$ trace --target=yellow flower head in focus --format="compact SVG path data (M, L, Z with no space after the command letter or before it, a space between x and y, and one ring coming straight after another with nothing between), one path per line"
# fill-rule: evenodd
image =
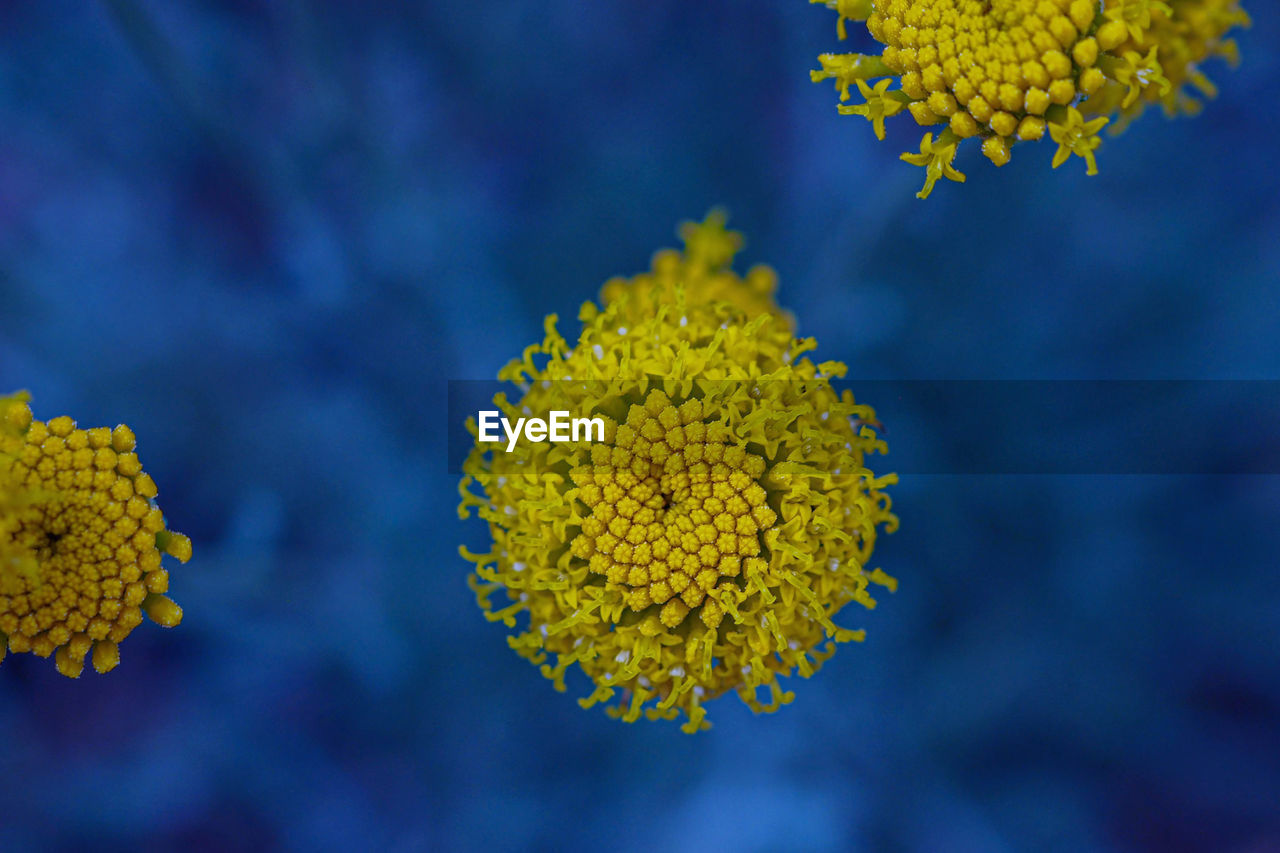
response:
M705 704L731 690L755 711L772 711L794 698L778 681L783 675L812 675L840 642L863 639L863 632L840 627L835 620L848 602L874 607L868 584L896 588L896 580L868 565L880 526L890 533L898 525L884 490L897 476L876 476L866 467L866 456L885 451L872 410L830 386L846 369L838 361L815 364L803 355L817 344L793 337L791 324L763 290L729 271L739 240L715 217L682 229L686 250L657 254L651 272L606 284L602 308L587 302L579 314L584 328L574 345L559 335L551 315L542 344L531 346L498 375L522 390L514 403L500 393L494 402L508 420L560 410L605 420L604 442L519 443L514 449L477 442L463 468L461 516L475 510L488 524L493 547L486 553L461 552L476 565L470 581L486 617L514 629L508 643L561 689L575 664L593 686L582 707L609 701L611 714L624 720L686 718L685 732L707 728ZM702 257L695 246L720 248Z
M1055 168L1075 154L1086 161L1089 175L1097 172L1094 156L1102 126L1118 133L1149 104L1159 103L1169 115L1198 112L1200 103L1187 88L1212 98L1216 91L1199 64L1216 56L1237 62L1237 46L1226 34L1250 20L1235 0L855 0L809 0L836 10L839 39L847 36L846 20L864 21L871 36L884 46L879 56L855 53L820 55L821 69L810 72L814 82L833 78L840 97L839 113L867 117L879 139L885 139L884 119L906 112L926 131L921 154L905 153L901 159L926 168L926 182L918 197L927 198L939 176L962 182L965 176L951 165L960 145L969 138L980 139L982 151L997 167L1009 162L1015 142L1040 140L1048 133L1059 146L1051 163ZM853 87L863 102L849 104Z
M25 396L0 398L0 661L7 650L54 657L59 673L78 678L88 657L100 673L114 668L119 660L118 644L147 616L165 628L178 625L183 611L167 597L168 573L161 565L163 552L185 563L191 556L190 539L166 529L162 513L155 505L156 487L134 453L135 437L128 427L81 429L67 416L44 422L33 420Z

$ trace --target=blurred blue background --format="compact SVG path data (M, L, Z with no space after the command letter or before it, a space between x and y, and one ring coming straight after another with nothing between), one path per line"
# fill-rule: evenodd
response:
M836 49L835 14L799 0L354 2L0 2L0 389L30 388L37 416L133 426L171 525L195 538L196 559L173 574L172 594L187 612L179 630L139 627L114 674L64 680L47 660L10 655L0 667L0 850L477 850L1268 851L1280 849L1280 478L1261 476L910 476L892 491L903 529L880 543L875 560L903 583L874 613L847 613L868 642L843 648L779 715L755 717L730 696L712 706L713 731L692 738L665 724L624 726L557 693L476 610L456 545L484 540L479 523L460 524L443 446L445 381L487 378L540 333L546 312L570 318L609 275L639 271L684 221L722 203L749 240L745 261L773 263L802 332L864 379L1280 379L1279 29L1269 4L1253 2L1241 69L1208 68L1223 92L1199 119L1168 122L1154 112L1102 150L1096 179L1077 160L1051 172L1052 145L1025 145L998 171L968 145L958 164L970 178L916 201L922 171L896 161L920 136L904 117L879 144L864 120L837 116L833 89L807 80L818 53ZM1246 425L1216 420L1206 399L1205 454L1231 446ZM1021 437L1016 409L983 425L991 443Z

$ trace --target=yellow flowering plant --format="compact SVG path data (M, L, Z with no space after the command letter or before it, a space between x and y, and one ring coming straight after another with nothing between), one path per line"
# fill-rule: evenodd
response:
M717 215L682 229L686 249L658 252L649 272L605 284L601 306L588 302L579 311L583 329L573 345L559 334L554 314L545 321L545 337L498 374L521 390L516 401L499 394L494 403L510 419L562 409L604 420L603 441L525 443L508 452L477 441L462 469L460 516L476 512L488 525L492 547L483 553L460 550L475 567L470 582L485 616L513 630L508 643L563 691L570 668L576 666L593 685L581 704L609 703L609 713L624 720L685 718L685 732L707 728L705 703L733 690L754 711L773 711L794 698L778 681L782 676L814 674L839 643L863 639L863 632L837 625L841 609L851 601L873 608L870 584L896 589L894 578L868 566L879 529L890 532L898 526L884 490L897 476L872 474L866 457L886 451L873 411L830 385L846 366L807 359L816 342L794 337L792 319L772 302L776 276L761 266L740 277L730 267L741 240Z
M56 417L46 423L34 419L25 394L0 397L0 661L7 651L55 657L56 670L69 677L79 677L88 658L98 672L107 672L119 664L119 644L146 616L166 628L181 622L182 609L164 594L168 588L168 572L161 566L163 553L185 562L192 556L189 538L169 530L155 501L157 485L142 469L135 450L136 437L128 427L79 429L70 417Z
M917 197L927 198L939 177L962 183L966 177L952 165L959 147L968 138L981 140L981 152L998 167L1009 162L1015 142L1040 140L1047 134L1057 146L1051 165L1056 168L1075 155L1085 160L1089 176L1097 173L1095 154L1103 127L1117 134L1150 105L1159 104L1168 115L1199 112L1202 103L1193 93L1212 98L1217 90L1199 66L1215 56L1236 64L1239 50L1227 33L1250 22L1237 0L826 0L809 0L837 11L837 37L847 38L847 21L864 22L870 35L883 46L879 54L831 53L818 56L821 68L810 72L814 82L833 79L840 98L839 113L869 119L878 139L885 139L885 120L905 112L926 130L918 153L904 153L900 159L926 169L925 185ZM848 103L855 88L863 102Z

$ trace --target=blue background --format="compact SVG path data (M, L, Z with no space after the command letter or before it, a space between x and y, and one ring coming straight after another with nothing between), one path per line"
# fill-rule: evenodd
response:
M47 660L11 655L0 667L0 850L501 850L1266 851L1280 849L1280 524L1280 478L1264 476L910 476L892 491L903 528L877 548L876 562L903 582L875 613L847 613L868 641L842 650L781 714L756 717L730 697L712 706L713 731L689 738L672 725L621 725L555 691L475 609L457 544L484 540L482 526L460 524L443 446L445 381L489 378L557 313L569 319L609 275L641 271L679 223L723 203L750 241L744 259L778 268L781 300L854 377L882 379L1280 379L1279 29L1268 4L1254 1L1239 71L1209 67L1223 92L1199 119L1168 122L1154 112L1102 150L1096 179L1077 160L1051 172L1051 144L1019 146L1001 171L968 145L958 164L970 177L916 201L922 171L896 161L920 136L904 116L880 144L862 119L837 117L833 89L807 80L818 53L836 49L835 14L801 0L400 2L0 2L0 389L31 388L38 416L133 425L171 525L195 538L196 559L173 573L172 594L187 612L180 629L138 628L113 674L66 681ZM1203 452L1231 446L1248 425L1209 417ZM1016 408L983 425L991 443L1021 437Z

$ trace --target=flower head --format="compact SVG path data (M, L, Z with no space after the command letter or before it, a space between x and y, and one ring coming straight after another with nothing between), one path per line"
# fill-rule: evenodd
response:
M485 553L461 552L476 565L471 582L486 616L515 630L509 644L562 690L574 665L593 683L583 707L612 700L610 713L628 721L686 716L685 731L706 728L705 703L732 690L755 711L772 711L794 698L778 683L781 676L813 674L840 642L862 639L862 632L838 626L837 615L851 600L872 608L868 584L897 585L885 572L867 568L879 528L897 528L884 489L896 476L876 476L866 467L867 455L885 451L872 410L830 386L845 370L838 362L814 363L803 355L817 344L794 337L787 317L729 268L739 238L726 239L722 218L685 228L686 252L660 252L650 273L606 284L603 308L588 302L579 314L584 328L574 345L559 335L554 315L547 320L545 339L499 373L523 389L516 403L501 395L495 401L509 419L561 410L605 420L604 441L519 444L511 454L477 443L463 469L461 516L475 510L488 524L493 546ZM694 245L729 247L698 263Z
M99 673L111 670L119 661L118 645L146 616L165 627L178 625L183 611L167 597L168 573L161 565L163 552L185 563L192 553L189 538L167 530L161 511L155 506L156 487L134 453L135 437L128 427L81 429L67 416L44 422L34 420L23 396L0 399L0 651L31 652L45 658L54 653L57 670L68 677L78 677L88 656Z
M838 37L845 39L847 20L862 20L883 49L878 56L853 53L820 55L821 69L810 73L813 80L834 79L842 103L850 98L850 87L856 85L865 103L839 106L842 114L861 114L873 122L877 137L884 139L884 119L906 109L923 128L941 128L957 142L980 137L984 154L998 166L1008 162L1014 142L1040 140L1048 129L1055 138L1076 132L1075 109L1084 117L1106 117L1118 133L1150 103L1160 103L1169 114L1197 111L1200 103L1186 92L1188 85L1211 97L1215 90L1198 65L1214 56L1236 61L1236 45L1226 34L1250 20L1235 0L840 0L814 0L838 11ZM902 158L930 169L936 160L923 153ZM928 170L922 197L927 197L940 174ZM1090 174L1097 172L1090 152ZM873 88L863 81L879 79Z

